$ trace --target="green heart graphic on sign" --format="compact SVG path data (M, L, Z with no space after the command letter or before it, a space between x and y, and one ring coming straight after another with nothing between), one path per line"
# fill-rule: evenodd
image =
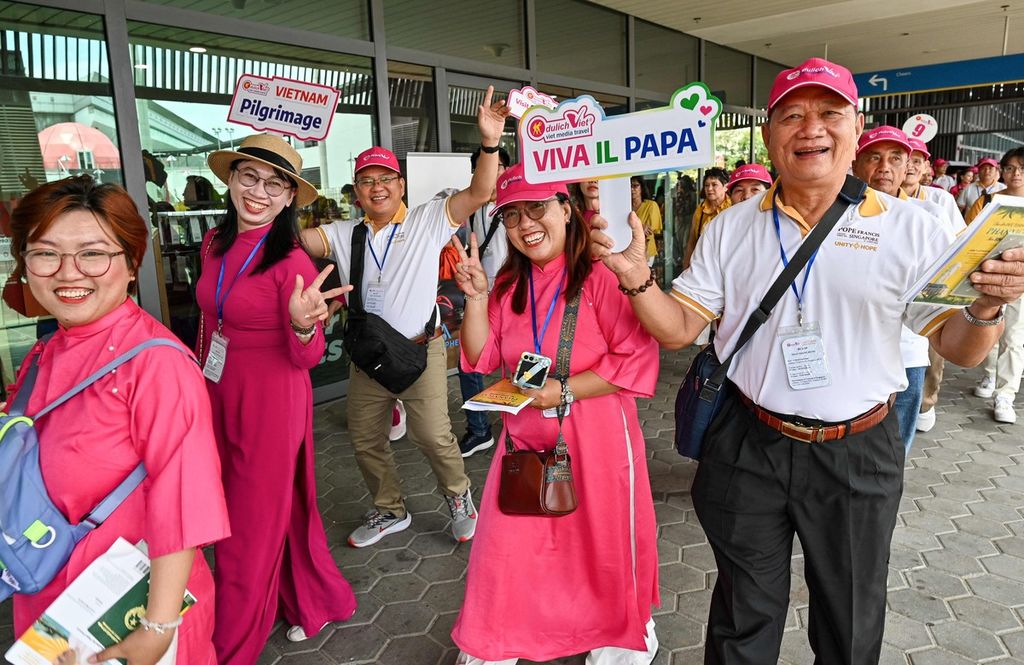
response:
M688 110L694 110L699 102L700 101L700 97L699 93L693 93L693 94L680 100L680 105Z

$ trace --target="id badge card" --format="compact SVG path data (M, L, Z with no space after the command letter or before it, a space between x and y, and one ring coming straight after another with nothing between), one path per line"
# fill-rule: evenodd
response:
M548 418L558 418L558 407L551 407L553 408L546 409L542 411L543 417ZM572 404L565 404L565 412L564 414L566 418L570 415Z
M223 372L226 360L227 348L229 340L218 331L214 331L211 336L209 351L203 369L203 376L215 383L219 383Z
M365 310L378 316L383 316L385 296L387 288L387 282L380 282L378 281L369 283L367 295L365 301Z
M804 390L831 386L831 378L819 322L810 322L802 325L782 328L778 331L789 384L792 390Z

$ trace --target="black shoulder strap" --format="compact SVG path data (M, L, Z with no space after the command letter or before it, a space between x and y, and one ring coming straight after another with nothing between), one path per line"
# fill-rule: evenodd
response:
M361 283L363 275L365 259L365 246L367 231L366 224L359 221L353 229L351 244L350 271L349 280L353 287L348 296L349 309L360 312L363 308L361 296Z
M479 247L479 256L482 257L493 237L501 221L500 214L495 214L492 218L483 243ZM479 211L475 214L480 214Z
M732 352L706 382L700 397L709 401L724 383L730 365L733 359L759 328L770 316L773 309L849 206L857 204L863 199L867 186L864 182L851 175L847 175L846 180L836 199L800 246L791 260L769 289L758 306L749 317Z
M983 198L983 206L987 206L991 201L993 196L988 190L983 190L982 196Z

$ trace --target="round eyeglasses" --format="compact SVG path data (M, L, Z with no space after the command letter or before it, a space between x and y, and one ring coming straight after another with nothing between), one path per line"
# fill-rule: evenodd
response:
M21 252L26 268L30 273L38 277L51 277L60 271L65 257L71 256L78 271L88 277L100 277L106 274L110 269L113 257L125 254L125 251L111 252L93 249L84 249L74 253L63 253L48 249L37 249Z
M557 196L541 201L526 202L523 206L511 206L503 208L501 212L502 218L502 222L507 229L515 229L521 222L521 211L532 220L536 221L541 219L545 214L548 203L557 199Z
M254 171L244 169L235 171L238 180L241 185L245 187L254 187L258 182L263 181L264 185L264 190L268 196L273 197L279 196L287 190L292 188L291 184L279 178L275 177L265 178L261 177Z

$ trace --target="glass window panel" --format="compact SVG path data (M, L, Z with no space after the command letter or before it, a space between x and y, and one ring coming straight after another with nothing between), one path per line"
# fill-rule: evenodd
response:
M9 236L9 217L23 195L38 185L74 175L88 174L103 182L122 184L122 157L118 146L117 125L108 73L106 46L100 17L67 10L34 7L0 0L0 276L5 281L14 268ZM0 302L0 398L5 398L3 387L14 381L14 374L39 334L56 329L56 322L41 310L38 316L23 316Z
M351 38L366 40L370 39L369 24L369 2L365 0L305 0L300 3L258 0L142 0L147 3L251 21Z
M425 66L389 61L388 66L388 79L391 119L392 148L399 160L404 161L407 152L436 152L438 147L435 94L432 68Z
M660 91L665 94L664 104L672 92L686 84L698 80L698 39L682 33L636 19L634 29L636 48L636 86L645 90Z
M322 198L300 212L300 226L320 225L359 214L350 195L354 157L376 142L372 61L368 58L137 22L129 22L130 51L135 80L140 136L146 167L146 187L154 222L154 256L162 286L164 321L186 344L193 344L197 330L197 310L194 293L201 263L199 249L202 236L222 218L227 187L208 169L206 158L212 150L235 147L256 129L226 121L236 81L243 74L286 77L336 88L340 99L327 136L322 142L288 139L303 159L302 177L317 186ZM327 325L327 348L320 364L310 372L314 388L346 379L349 362L340 345L342 327L338 315ZM191 53L186 49L199 43L208 50L203 54Z
M586 94L591 96L600 103L607 116L629 113L628 98L622 96L554 85L541 84L539 90L553 96L559 102ZM657 105L664 105L663 102Z
M707 41L706 50L705 81L710 89L723 103L738 106L751 106L752 56Z
M623 14L576 0L547 0L536 3L537 44L537 68L541 71L579 78L622 85L626 84L626 18Z
M757 60L757 73L755 106L763 108L767 105L768 98L770 94L771 88L777 75L787 67L759 58Z
M481 144L477 124L477 109L483 102L486 92L486 88L449 85L449 107L451 127L452 152L472 152ZM518 121L510 116L506 121L500 145L508 151L513 162L517 161L518 146L516 130ZM509 87L506 83L502 90L496 89L493 97L494 101L506 99Z
M445 0L441 2L425 2L421 0L384 0L385 22L388 46L398 46L464 58L483 63L521 67L525 65L525 39L523 5L522 0L488 0L485 13L479 0Z

